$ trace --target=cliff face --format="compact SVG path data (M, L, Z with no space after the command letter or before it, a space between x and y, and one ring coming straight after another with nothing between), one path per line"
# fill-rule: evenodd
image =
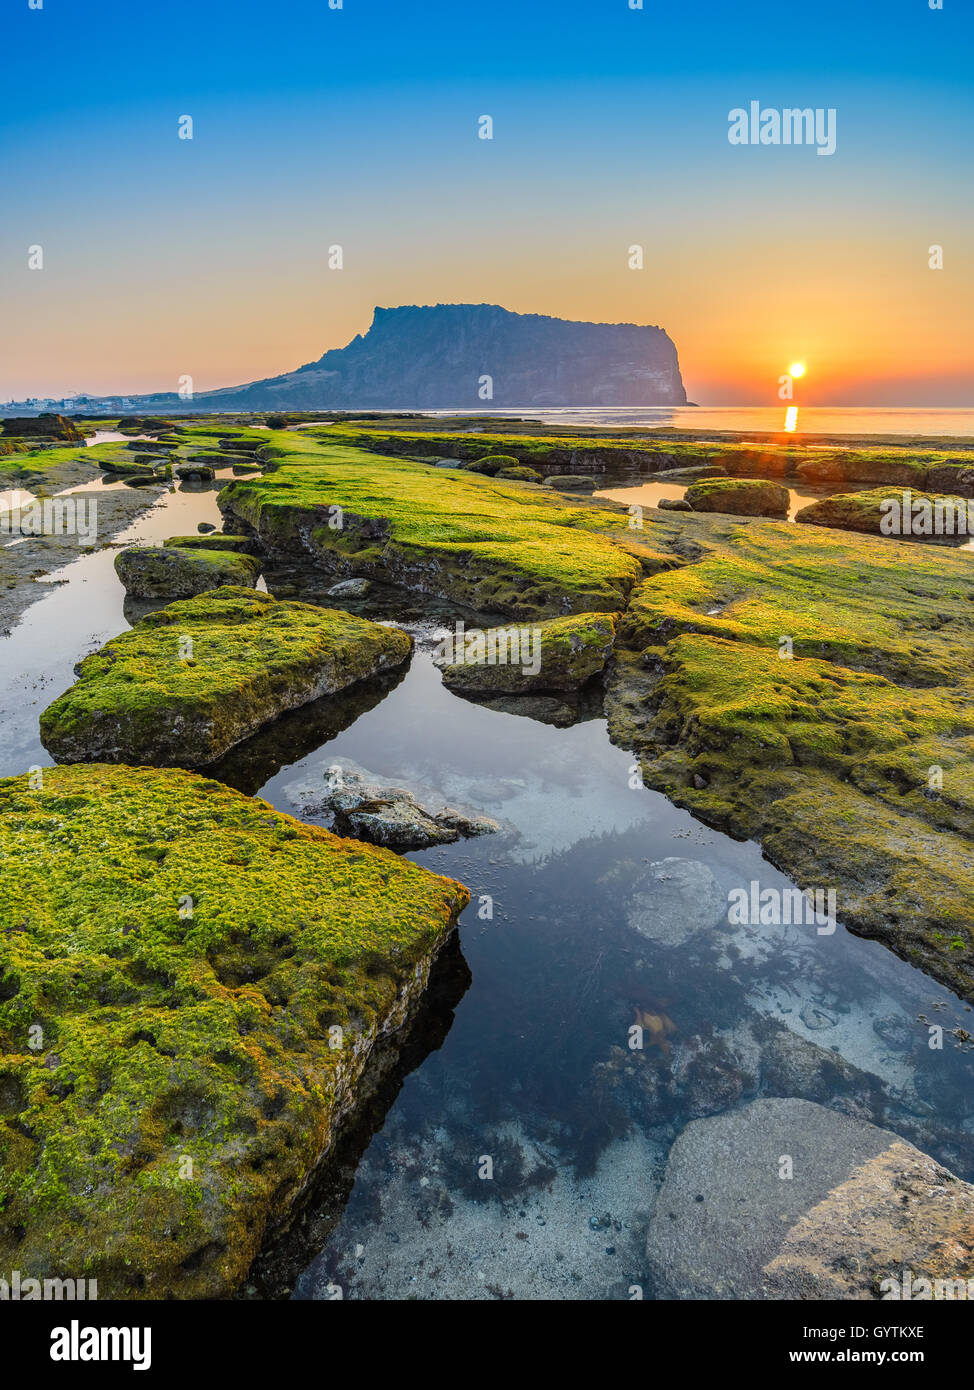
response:
M195 407L226 409L397 409L596 405L680 405L686 402L675 345L663 330L649 326L576 322L539 315L520 315L492 305L440 305L376 308L370 331L291 374L195 397ZM492 378L492 398L480 396L482 377Z

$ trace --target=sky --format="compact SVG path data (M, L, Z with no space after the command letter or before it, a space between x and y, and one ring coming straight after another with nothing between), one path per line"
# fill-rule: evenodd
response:
M176 389L187 374L196 392L287 372L366 331L375 305L481 302L572 319L659 324L675 340L689 398L702 404L777 404L779 376L796 360L808 366L796 398L809 405L974 406L974 83L974 7L969 0L842 0L722 0L520 0L343 0L336 10L325 0L41 0L8 1L0 15L5 77L0 94L0 399ZM730 144L729 113L752 103L835 111L835 154L819 156L814 145ZM343 269L328 268L331 245L343 247ZM481 116L492 116L493 139L477 138ZM930 246L942 246L943 269L930 269ZM631 246L642 246L643 269L629 268ZM179 139L180 118L189 115L194 138ZM29 248L40 246L44 265L29 269Z

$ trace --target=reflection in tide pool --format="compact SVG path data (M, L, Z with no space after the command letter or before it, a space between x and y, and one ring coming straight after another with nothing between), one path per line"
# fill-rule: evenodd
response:
M498 819L503 833L409 855L419 863L467 883L473 897L459 931L471 978L446 1038L406 1079L358 1164L349 1200L336 1198L317 1253L295 1286L295 1298L411 1298L627 1298L630 1285L644 1283L646 1215L673 1140L686 1123L763 1094L796 1096L843 1108L890 1127L969 1176L974 1172L974 1072L962 1045L935 1055L928 1049L927 1016L949 1029L969 1020L969 1009L881 947L845 933L819 934L815 926L730 926L726 907L731 890L790 886L756 848L708 829L632 778L632 755L611 746L600 718L559 729L463 701L445 691L431 661L436 629L417 626L417 653L405 678L326 744L274 774L259 793L282 810L301 815L337 759L349 760L383 780L427 789ZM630 1046L636 1022L645 1030L642 1050Z

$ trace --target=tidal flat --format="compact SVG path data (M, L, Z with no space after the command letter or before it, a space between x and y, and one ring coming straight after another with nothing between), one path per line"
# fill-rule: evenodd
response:
M910 1225L881 1203L884 1236L931 1273L974 1209L974 1102L971 1024L974 876L970 783L973 559L967 551L717 510L640 508L557 485L565 475L594 475L608 492L666 472L770 483L839 492L910 485L931 495L971 496L973 452L964 441L882 446L565 435L511 422L490 435L463 422L344 420L271 430L254 418L184 418L150 423L137 451L126 437L5 456L10 484L98 488L133 504L88 555L30 552L34 569L61 568L3 641L0 843L0 1145L5 1176L0 1241L7 1263L92 1273L120 1297L187 1297L544 1298L791 1297L826 1268L830 1297L874 1296L872 1267L841 1222L824 1257L802 1225L838 1183L853 1208L863 1187L946 1172L957 1202ZM251 556L262 577L247 603L344 616L348 634L380 630L397 649L397 670L354 668L349 686L278 699L299 656L285 627L272 644L248 640L244 661L277 691L272 709L197 777L150 747L177 689L231 689L239 644L180 617L200 601L125 595L114 555L176 539L180 551ZM661 1239L660 1195L696 1182L714 1229L725 1229L735 1192L727 1175L707 1176L705 1122L723 1116L745 1150L757 1129L750 1107L775 1101L814 1162L831 1147L830 1186L808 1185L735 1292L703 1273L708 1226L686 1222L683 1244ZM334 839L317 806L342 767L491 817L496 832L398 855L355 838ZM143 698L137 661L118 664L126 645L156 661L143 741L118 760L53 769L38 735L68 709ZM495 664L488 680L446 674L436 654L457 627L565 624L551 679ZM773 912L793 887L835 894L833 930ZM757 884L771 910L743 923L727 907ZM309 884L339 854L342 886L316 897ZM68 1234L79 1221L107 1233L83 1255ZM193 636L190 658L158 647L160 632ZM0 552L0 589L13 570L30 541ZM566 694L565 657L583 671L582 689ZM215 476L181 477L204 454ZM587 631L599 633L598 661L586 663ZM349 578L364 581L349 598L329 593ZM712 498L756 491L699 485ZM387 907L403 882L409 907Z

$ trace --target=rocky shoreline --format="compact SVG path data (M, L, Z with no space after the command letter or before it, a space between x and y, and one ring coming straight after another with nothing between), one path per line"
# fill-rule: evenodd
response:
M974 999L974 804L968 791L974 734L970 557L885 537L783 523L783 477L805 476L786 448L765 454L766 478L745 477L755 451L725 451L717 468L672 449L670 468L688 467L698 509L633 512L560 490L565 459L476 440L475 468L442 467L348 444L355 425L311 434L172 424L168 468L216 438L216 459L255 460L219 496L229 534L181 537L117 557L126 586L168 601L80 663L77 681L41 717L45 744L66 766L0 782L0 1156L7 1186L0 1221L0 1258L24 1270L82 1269L117 1297L222 1297L234 1293L298 1215L354 1112L394 1061L436 961L470 896L466 887L391 853L504 830L499 821L340 763L337 785L293 790L302 817L327 818L337 836L179 767L213 765L254 735L265 742L301 705L393 672L409 660L413 639L395 625L274 596L276 565L313 565L335 603L361 603L373 585L458 605L471 616L437 664L446 689L491 707L562 725L604 704L610 738L635 753L643 782L737 839L754 838L797 885L837 901L816 923L873 937L965 998ZM666 1004L640 992L634 1017L659 1064L642 1079L649 1113L679 1084L699 1110L680 1130L649 1225L646 1255L653 1292L659 1297L872 1298L898 1260L929 1280L968 1277L974 1191L922 1151L873 1123L887 1103L876 1082L768 1017L766 1049L744 1028L683 1040ZM673 855L650 864L628 910L628 929L653 952L729 951L727 902L706 867ZM764 1191L767 1145L804 1163L803 1180ZM632 1056L614 1046L598 1072L606 1100L631 1083ZM896 456L882 482L955 466ZM838 473L880 469L877 451L851 451ZM270 594L223 583L265 572ZM556 488L519 475L538 464ZM737 1218L749 1191L755 1208L743 1229ZM801 1023L813 1032L821 1021L809 1004ZM592 462L574 453L569 481ZM908 1136L917 1112L893 1115Z
M725 516L650 511L635 529L621 508L603 502L542 496L533 485L438 469L406 458L389 465L355 449L304 439L300 453L261 480L233 482L219 500L228 521L271 554L305 557L331 575L367 577L468 603L472 609L543 621L557 613L617 611L618 632L606 680L610 737L640 754L644 780L705 821L741 838L757 837L771 860L804 887L834 887L839 919L853 930L874 937L971 998L974 907L974 808L966 787L974 720L964 658L974 580L967 555L942 550L925 559L906 540L844 537L841 531ZM855 450L838 472L876 473L888 453ZM927 476L928 466L901 452L887 463L891 476ZM499 669L459 673L467 682L511 680ZM511 436L504 435L505 457L519 454ZM719 478L694 485L720 491ZM476 517L476 544L466 517ZM545 690L544 670L532 687Z

